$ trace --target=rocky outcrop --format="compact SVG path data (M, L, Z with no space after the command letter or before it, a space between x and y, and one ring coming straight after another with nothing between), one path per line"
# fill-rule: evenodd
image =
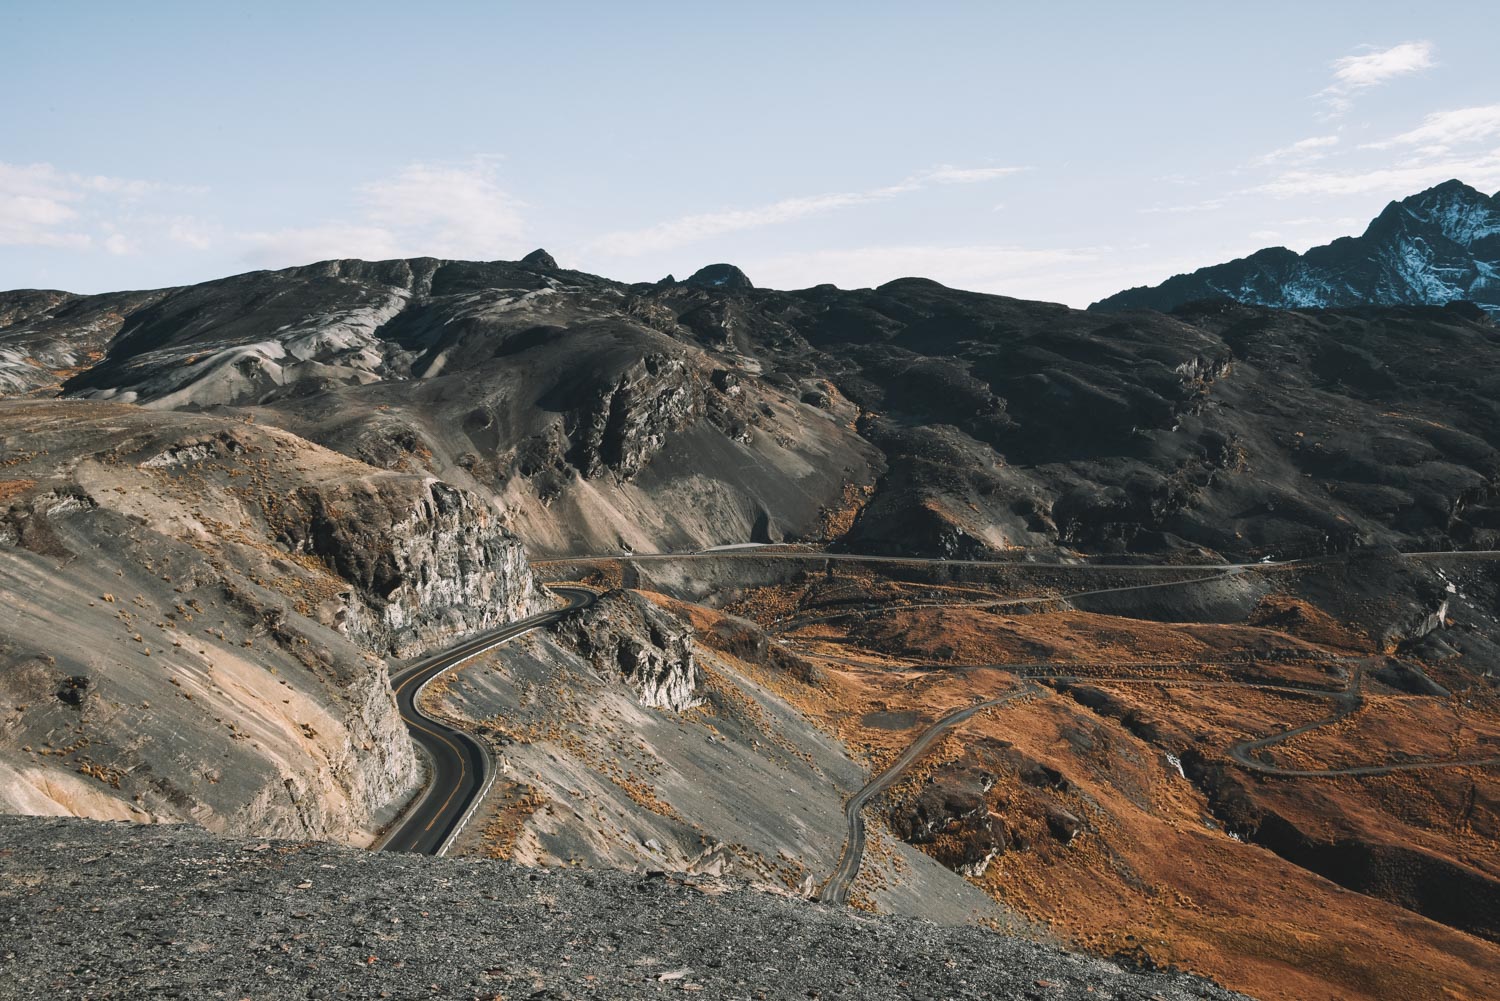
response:
M588 479L609 471L629 480L664 445L669 434L687 425L703 411L703 379L682 358L650 353L619 376L618 380L570 414L567 432L570 442L568 459Z
M398 477L363 483L303 487L295 494L281 521L282 540L294 551L316 556L354 586L354 597L340 625L345 634L370 649L402 658L441 645L455 638L531 614L538 608L537 593L522 545L477 498L440 481Z
M984 737L968 746L963 755L934 769L919 786L904 793L894 793L888 815L893 832L904 841L920 846L943 865L972 879L983 875L995 857L1009 851L1039 850L1044 844L1066 847L1088 827L1063 799L1073 788L1061 773L1006 742Z
M557 627L558 636L601 671L618 677L635 689L639 703L645 706L681 711L701 704L702 673L695 659L691 627L632 591L616 590L606 593L588 610L566 620Z
M558 264L554 257L544 249L538 248L525 256L518 262L521 266L534 268L542 270L558 270Z
M412 654L533 611L538 598L523 551L490 506L434 478L378 471L279 430L224 418L93 402L0 402L0 449L8 463L0 494L0 590L8 612L0 623L0 812L62 814L147 822L193 822L222 833L321 838L364 844L421 783L421 766L397 711L384 656Z
M739 291L753 289L753 285L744 272L734 265L719 263L705 266L686 279L684 283L691 286L720 289L727 291Z

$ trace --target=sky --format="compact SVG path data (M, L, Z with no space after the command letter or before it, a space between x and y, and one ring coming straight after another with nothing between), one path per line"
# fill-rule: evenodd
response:
M1500 189L1500 24L1490 2L1030 3L651 3L113 2L6 0L0 11L6 50L0 76L0 288L44 287L86 292L170 286L337 257L512 259L543 246L564 266L630 281L652 281L723 260L765 287L868 286L915 274L958 287L1082 306L1113 292L1280 244L1298 250L1360 231L1389 202L1454 176L1488 193Z

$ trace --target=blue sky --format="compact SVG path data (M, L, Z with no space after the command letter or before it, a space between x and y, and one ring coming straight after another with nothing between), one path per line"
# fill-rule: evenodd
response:
M1491 4L1327 3L751 3L96 3L11 0L0 13L7 42L0 84L0 285L93 291L165 286L337 256L511 259L542 245L564 265L628 280L652 280L721 260L739 264L757 284L792 288L826 281L852 288L914 273L963 287L1082 305L1111 292L1279 243L1299 250L1359 230L1388 202L1454 175L1490 193L1500 188L1500 32Z

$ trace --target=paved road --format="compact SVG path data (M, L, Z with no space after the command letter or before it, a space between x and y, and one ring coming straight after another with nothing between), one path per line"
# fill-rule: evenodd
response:
M1385 764L1313 769L1296 768L1269 764L1250 755L1296 736L1342 721L1364 705L1363 689L1364 665L1359 665L1344 691L1327 694L1333 699L1334 711L1329 716L1264 737L1241 742L1231 747L1227 752L1236 765L1258 773L1284 777L1378 776L1397 772L1441 768L1468 767L1485 767L1500 764L1500 757L1393 762Z
M621 553L554 557L531 561L532 566L610 562L636 563L706 559L782 559L812 561L835 561L916 565L930 564L1025 569L1076 569L1156 571L1276 569L1344 559L1357 555L1358 551L1287 560L1267 559L1255 562L1227 563L1154 563L1036 562L1017 560L956 559L868 555L807 550L773 549L738 543L736 547L717 547L713 549L645 554ZM1453 558L1500 558L1500 550L1414 551L1402 554L1408 558L1426 561Z
M809 625L845 618L869 615L873 612L883 613L933 607L938 608L958 608L995 609L1043 604L1050 602L1063 602L1100 595L1199 584L1225 579L1243 573L1247 567L1236 565L1222 568L1213 568L1216 572L1171 581L1119 586L1050 595L1034 595L1022 597L949 602L929 601L882 605L874 609L854 608L785 619L773 624L768 631L775 633L783 632ZM1167 569L1159 566L1150 569ZM1088 569L1105 569L1100 567L1092 567Z
M391 679L402 719L431 764L427 788L379 844L381 850L441 855L467 821L492 779L493 767L487 746L473 736L424 714L418 705L424 686L467 661L530 630L556 622L577 609L591 605L597 595L585 587L551 587L553 592L567 599L568 605L522 619L469 638L407 668Z
M845 845L839 864L819 895L819 899L827 903L844 904L861 865L866 839L863 811L871 798L888 788L901 774L921 757L942 734L986 709L1002 705L1041 690L1029 684L997 698L977 703L944 716L917 737L898 758L851 797L844 806L847 831Z
M937 565L1050 570L1071 569L1169 571L1249 569L1288 566L1301 561L1242 563L1159 564L1147 563L1076 563L885 556L827 552L819 550L798 550L746 547L647 554L624 553L553 557L530 561L533 567L614 562L633 563L735 559L757 560L776 559L914 565Z

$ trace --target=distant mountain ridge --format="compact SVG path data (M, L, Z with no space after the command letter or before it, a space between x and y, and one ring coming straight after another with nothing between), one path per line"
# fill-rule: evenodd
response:
M1248 304L1285 308L1343 307L1365 305L1440 305L1459 300L1471 301L1493 316L1500 315L1500 193L1489 196L1457 180L1450 180L1413 196L1388 204L1361 236L1341 238L1300 255L1283 247L1266 248L1250 256L1171 278L1157 286L1132 288L1106 298L1088 307L1099 312L1143 308L1168 311L1195 300L1227 298Z

